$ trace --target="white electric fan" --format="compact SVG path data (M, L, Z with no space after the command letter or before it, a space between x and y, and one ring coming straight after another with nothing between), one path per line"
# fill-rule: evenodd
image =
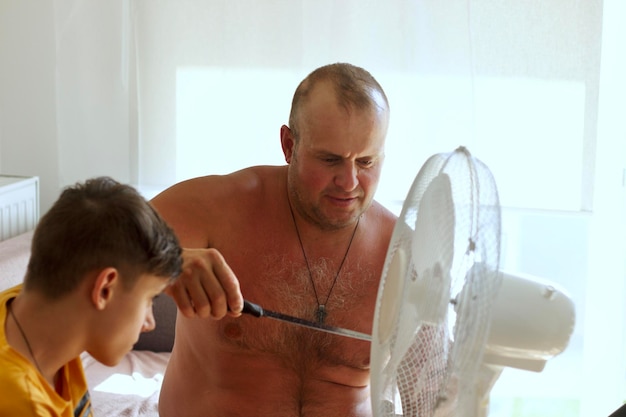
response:
M393 232L381 278L374 319L371 352L371 381L373 413L377 416L422 416L447 415L457 408L465 410L464 415L469 417L477 414L469 410L476 407L475 379L481 364L485 342L489 330L491 309L501 283L498 271L500 247L500 213L497 189L490 170L461 146L453 152L434 155L426 161L412 184Z
M499 298L500 287L507 288L506 297L515 296L509 292L525 288L527 297L521 299L537 306L537 299L567 299L555 287L536 297L533 288L542 293L540 285L501 273L499 267L501 220L497 188L493 177L487 166L470 154L466 148L460 147L453 152L433 155L423 165L410 189L393 232L381 278L374 317L371 351L371 397L374 417L409 416L414 417L453 416L474 417L486 415L485 399L504 365L534 370L567 344L571 329L554 319L545 331L553 331L555 327L566 329L559 333L560 343L546 342L545 332L534 330L524 318L524 309L502 316L511 319L511 323L499 321L495 327L496 333L490 332L494 307L500 315L510 300ZM508 336L520 329L531 338L516 349L520 342ZM552 314L554 307L538 305L539 314ZM507 332L507 326L514 330Z

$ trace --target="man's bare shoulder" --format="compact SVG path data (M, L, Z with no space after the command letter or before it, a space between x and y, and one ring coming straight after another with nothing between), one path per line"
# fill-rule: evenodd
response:
M202 236L201 243L205 243L203 230L225 221L227 217L231 219L237 216L245 216L246 210L259 206L263 201L272 200L265 197L278 190L281 181L285 181L287 168L278 166L253 166L225 175L210 175L191 179L180 182L167 189L152 199L151 203L161 215L176 231L180 237L196 235ZM192 244L201 244L196 237Z
M253 166L226 175L210 175L184 180L168 188L155 197L151 202L156 206L166 203L175 203L183 200L185 204L196 201L202 202L203 206L214 203L219 199L229 197L234 194L254 192L263 192L272 183L276 181L285 170L285 167L273 166Z
M383 230L392 230L397 220L397 216L392 212L384 206L375 200L374 200L369 210L369 211L381 224Z

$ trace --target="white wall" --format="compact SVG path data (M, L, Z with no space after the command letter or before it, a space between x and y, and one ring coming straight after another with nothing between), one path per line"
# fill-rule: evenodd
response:
M40 176L41 213L45 213L57 197L62 187L95 175L109 175L123 182L132 182L136 176L137 145L132 106L134 102L129 95L129 88L134 88L134 65L131 71L128 59L131 47L126 27L129 23L127 2L123 1L97 3L61 0L43 2L35 0L0 0L0 126L0 174Z
M564 0L495 8L482 1L450 0L444 11L434 3L396 0L391 8L382 3L267 0L256 9L237 2L189 0L154 2L125 0L98 2L55 0L42 6L35 0L1 0L0 81L3 88L0 122L0 172L42 176L42 213L55 198L60 187L94 175L111 175L122 181L161 188L192 174L218 172L200 158L201 153L218 153L221 160L239 160L241 146L232 143L247 140L278 156L258 160L258 164L280 161L277 130L288 117L288 99L298 80L314 67L331 61L348 60L371 70L389 91L393 112L388 144L403 151L390 152L379 192L383 200L401 199L411 180L404 169L414 173L429 155L464 144L485 161L503 184L501 193L505 205L589 210L592 206L598 85L600 7L597 2L582 2L571 8ZM185 105L180 88L188 69L208 72L213 83L223 83L206 94L212 102L205 120L217 120L216 129L199 133L205 140L190 139L180 107ZM243 110L222 105L233 99L261 109L264 116L252 120ZM261 80L268 93L249 91L258 74L271 78ZM518 177L506 175L508 170L522 171L526 160L538 168ZM504 77L525 77L526 85L508 82ZM557 153L560 169L547 176ZM183 161L186 154L197 157L193 164ZM542 12L528 16L525 7ZM275 120L276 127L269 127L263 120ZM561 189L561 196L550 191L554 187ZM537 193L516 191L533 188Z
M40 195L42 214L57 196L59 184L59 145L57 141L56 100L56 65L54 9L52 2L42 2L35 0L16 1L0 0L0 173L29 176L40 176Z

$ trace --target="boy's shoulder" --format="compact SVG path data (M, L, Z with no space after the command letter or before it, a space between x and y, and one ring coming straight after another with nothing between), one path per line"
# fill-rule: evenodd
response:
M6 303L11 299L18 295L22 288L23 284L20 283L12 287L6 289L0 292L0 310L2 314L6 314Z
M28 362L16 351L9 346L3 330L0 339L0 368L2 371L0 374L0 391L2 394L0 397L0 415L33 415L33 410L35 403L45 393L45 387L41 385L36 369Z
M80 358L76 358L66 364L60 373L64 379L61 384L66 387L70 400L66 401L61 396L54 393L54 391L33 366L14 350L9 347L3 334L0 343L0 390L0 416L40 415L47 414L52 410L59 416L72 415L86 415L82 413L75 414L79 410L85 410L90 407L90 398Z

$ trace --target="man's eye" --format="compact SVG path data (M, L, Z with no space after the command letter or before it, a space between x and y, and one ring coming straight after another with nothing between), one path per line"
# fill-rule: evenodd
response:
M372 165L373 165L373 160L369 159L365 160L359 160L359 164L362 166L368 167Z

